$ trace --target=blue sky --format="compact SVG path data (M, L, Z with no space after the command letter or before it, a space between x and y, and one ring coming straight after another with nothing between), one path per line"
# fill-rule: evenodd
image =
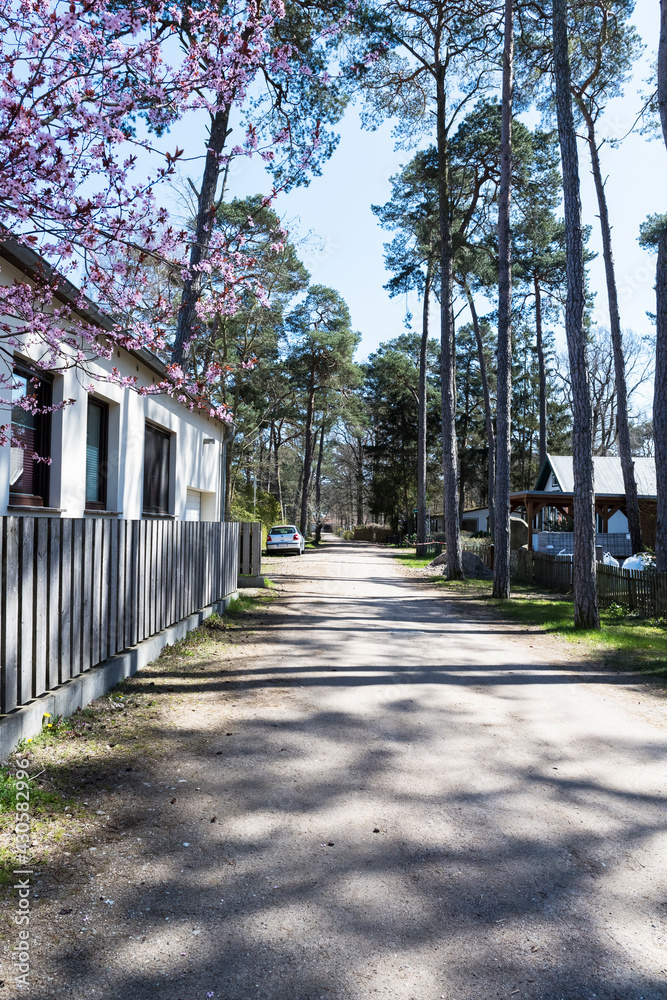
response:
M390 177L411 157L408 151L395 151L390 122L373 133L362 130L357 106L350 107L339 127L341 139L335 154L309 186L279 197L276 207L295 234L314 236L300 252L315 281L335 287L349 303L354 326L363 335L358 356L362 359L380 343L404 331L405 298L391 300L382 287L387 279L383 264L383 244L390 236L381 230L369 206L385 202L390 194ZM605 145L601 155L606 176L623 325L640 333L653 332L645 311L654 311L654 259L637 245L638 227L649 213L667 211L664 194L667 174L667 153L661 138L653 141L634 133L617 149ZM626 87L626 95L612 103L601 126L611 138L619 137L630 127L641 104L639 92L645 90L644 79L650 74L658 32L659 4L639 0L634 21L648 47L647 55ZM593 227L592 248L600 252L595 194L586 149L580 148L584 220ZM237 162L234 170L229 193L239 196L267 188L260 163ZM594 318L603 325L608 322L602 255L590 265L591 286L597 293ZM413 312L418 316L418 302L411 303Z

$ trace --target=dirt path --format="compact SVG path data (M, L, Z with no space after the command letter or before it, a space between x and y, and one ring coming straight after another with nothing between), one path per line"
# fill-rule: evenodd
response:
M105 818L83 868L66 858L58 870L44 873L34 912L33 987L22 997L121 1000L374 1000L486 1000L513 997L548 1000L667 1000L666 780L667 740L662 704L643 683L566 663L557 641L467 613L403 572L388 553L372 546L332 544L304 557L270 561L281 592L246 643L172 672L151 747L140 764L88 800Z

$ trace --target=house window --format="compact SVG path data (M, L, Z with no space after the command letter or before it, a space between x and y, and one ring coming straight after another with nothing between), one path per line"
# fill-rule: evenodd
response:
M12 408L12 437L10 467L10 505L29 506L48 506L49 496L49 464L44 460L50 458L51 421L49 413L32 413L22 405L26 400L41 408L51 405L52 396L50 383L30 370L18 367L13 371Z
M154 426L147 423L145 429L144 470L143 513L154 514L169 514L169 476L170 454L170 435Z
M106 405L94 399L89 399L87 417L86 460L86 481L85 508L91 510L104 510L106 506L106 490L108 409Z

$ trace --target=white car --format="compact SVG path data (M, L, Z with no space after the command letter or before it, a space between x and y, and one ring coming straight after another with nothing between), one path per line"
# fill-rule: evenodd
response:
M623 562L622 569L633 570L638 570L655 569L655 558L651 553L641 552L632 555Z
M305 540L295 525L278 525L271 528L268 534L266 546L267 555L274 553L283 553L294 552L301 556L305 549Z

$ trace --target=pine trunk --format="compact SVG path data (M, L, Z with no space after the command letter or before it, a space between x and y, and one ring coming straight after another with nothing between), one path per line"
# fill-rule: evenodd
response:
M316 469L315 496L316 526L316 531L315 544L319 544L321 540L321 531L322 527L321 514L321 473L323 457L323 453L325 429L324 423L320 429L320 435L318 459Z
M495 521L494 515L495 493L495 436L493 424L493 416L489 383L483 340L477 312L472 294L466 283L464 287L469 307L477 346L484 401L485 424L488 446L488 490L489 530L493 539L494 535Z
M461 535L457 486L458 472L458 458L456 428L456 386L453 308L453 251L449 197L449 174L444 67L438 67L436 86L437 90L437 131L439 222L441 242L441 284L440 303L441 325L441 423L443 474L443 512L446 543L446 556L445 575L450 579L463 579Z
M661 124L665 144L667 147L667 0L660 0L660 29L658 53L658 100Z
M299 473L298 482L293 504L294 516L294 521L296 522L300 511L301 503L304 468L302 464Z
M547 386L546 367L543 337L541 291L539 277L535 275L534 280L535 308L536 332L536 341L538 360L539 382L539 463L540 471L547 457L547 417L546 396Z
M364 524L364 494L363 490L364 478L364 451L363 440L361 436L356 437L358 448L357 456L356 487L356 524Z
M426 469L427 463L426 437L427 433L427 356L429 332L429 317L430 295L432 279L432 265L429 260L425 281L424 293L422 335L420 347L419 387L418 406L418 456L417 543L423 543L427 541Z
M175 337L171 359L173 363L181 365L185 346L195 333L197 322L196 307L202 292L204 274L198 267L205 258L209 248L215 219L215 206L216 194L220 173L220 158L228 133L230 105L218 111L212 119L205 166L199 194L194 236L189 259L189 277L184 281Z
M308 504L313 450L312 431L315 391L314 383L311 376L304 431L304 457L301 502L300 521L300 532L306 538L308 515Z
M656 309L657 313L656 358L653 410L653 423L655 446L655 457L657 488L656 553L656 567L659 572L667 572L667 230L659 235L656 283Z
M628 528L631 538L632 553L643 549L638 496L631 445L628 412L627 389L618 298L611 241L611 233L606 195L601 170L594 123L586 108L579 103L587 125L587 137L598 203L610 320L610 329L614 361L617 411L618 444L624 482Z
M568 47L566 0L553 0L553 41L557 115L563 177L567 264L566 331L570 369L573 415L574 529L573 579L575 628L599 628L595 554L595 503L592 449L592 419L588 362L584 324L585 286L584 243L581 209L578 154L571 99L571 78Z
M511 413L511 367L512 275L510 218L512 171L513 70L514 66L513 0L505 0L501 138L501 171L498 212L499 294L497 364L496 468L494 534L494 569L493 594L495 598L507 599L510 595L510 497Z

